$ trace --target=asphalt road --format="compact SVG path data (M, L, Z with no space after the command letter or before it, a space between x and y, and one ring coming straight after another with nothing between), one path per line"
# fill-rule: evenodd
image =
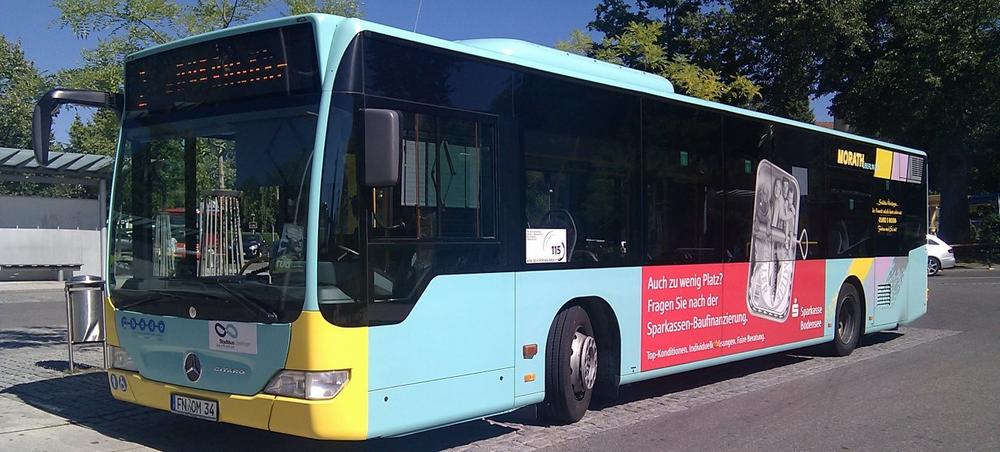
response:
M58 325L65 327L66 321L64 294L58 283L33 283L26 288L24 284L8 283L0 283L0 330L13 328Z
M937 341L802 378L792 378L780 385L696 407L674 416L665 416L591 436L571 444L561 444L552 450L595 451L620 450L686 450L703 449L726 450L1000 450L1000 304L1000 271L954 270L930 279L929 313L914 323L913 327L961 332ZM631 391L654 391L652 386L670 384L669 378L634 386ZM714 370L694 372L708 377Z
M584 451L629 450L934 450L1000 450L1000 334L1000 271L952 270L930 280L930 312L911 326L867 338L852 356L829 359L813 348L773 355L625 386L620 403L588 413L582 422L571 426L549 427L515 415L475 421L402 438L359 443L323 443L222 424L213 424L111 401L103 374L95 373L14 385L0 393L44 414L65 418L66 422L6 436L10 447L44 450L65 444L105 450L146 449L180 450L188 448L195 437L200 447L219 451L252 448L260 450L432 450L469 447L483 450L536 449ZM5 293L0 286L0 334L5 329L65 325L61 291ZM11 362L29 353L62 353L61 347L41 345L22 348ZM51 391L65 391L67 399L50 398ZM0 450L6 437L0 434Z

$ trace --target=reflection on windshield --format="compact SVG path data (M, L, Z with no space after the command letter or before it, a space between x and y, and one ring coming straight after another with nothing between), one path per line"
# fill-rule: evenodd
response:
M316 105L308 105L252 111L232 109L212 116L193 119L165 118L126 122L124 148L119 159L114 198L114 239L112 243L112 294L117 306L154 314L189 316L193 307L199 318L263 321L290 321L300 312L304 297L305 229L308 210L308 174L316 127Z

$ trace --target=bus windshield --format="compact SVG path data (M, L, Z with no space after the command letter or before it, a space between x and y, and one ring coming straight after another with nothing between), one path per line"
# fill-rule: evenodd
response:
M305 259L310 167L316 133L320 94L318 62L311 25L298 24L233 35L178 47L126 62L125 112L113 194L110 289L116 307L145 313L205 319L286 323L297 318L305 298Z

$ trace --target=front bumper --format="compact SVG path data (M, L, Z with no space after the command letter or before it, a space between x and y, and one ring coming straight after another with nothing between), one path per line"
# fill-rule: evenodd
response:
M365 440L367 432L352 426L357 422L338 422L351 413L351 407L336 398L330 400L312 401L265 394L246 396L207 391L168 384L146 379L136 372L108 369L110 391L116 399L170 412L170 394L179 394L217 401L219 421L222 422L316 439L331 440Z

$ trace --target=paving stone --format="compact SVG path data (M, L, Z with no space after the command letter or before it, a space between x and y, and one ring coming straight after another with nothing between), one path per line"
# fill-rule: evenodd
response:
M143 446L119 438L135 439L134 432L146 430L151 425L173 425L196 431L209 426L220 435L230 434L239 427L206 424L115 400L109 394L105 373L99 370L103 363L102 348L98 345L77 346L76 358L85 366L86 371L71 375L66 372L66 349L60 338L66 331L58 328L30 328L0 331L0 450L132 450ZM848 357L840 358L817 357L799 352L786 353L790 364L763 368L746 374L634 400L588 413L580 423L563 426L548 426L505 420L489 419L486 423L511 431L456 447L451 450L528 450L583 440L593 434L619 428L781 384L787 381L850 365L954 335L956 331L911 328L900 328L898 337L861 347ZM251 438L264 438L277 444L291 440L280 435L241 429L241 435ZM158 438L171 433L157 431L157 440L143 444L166 448L181 447L177 440Z

